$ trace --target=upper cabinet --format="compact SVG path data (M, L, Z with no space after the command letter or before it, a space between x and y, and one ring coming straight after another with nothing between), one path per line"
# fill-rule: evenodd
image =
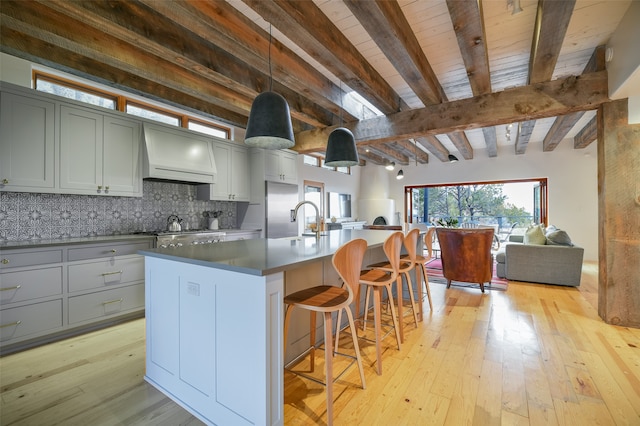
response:
M3 91L0 95L0 189L12 191L30 191L51 192L55 186L55 159L54 155L55 137L55 103L40 99L36 97L29 97Z
M60 110L60 188L66 193L94 195L142 196L141 154L141 126L139 122L96 112L92 109L61 105Z
M135 118L129 118L124 114L83 105L66 99L20 87L2 83L0 95L0 191L31 192L123 196L142 196L141 121Z
M296 184L298 179L297 172L297 154L286 151L278 150L265 150L265 180L282 182Z
M214 140L213 145L213 151L217 169L217 180L215 184L198 185L197 192L197 198L203 200L234 201L249 201L250 195L250 182L249 178L250 172L249 165L248 148L242 145Z

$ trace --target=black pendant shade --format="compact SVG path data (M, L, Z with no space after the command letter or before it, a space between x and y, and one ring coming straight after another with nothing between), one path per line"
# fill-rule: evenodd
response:
M459 159L455 156L451 154L448 157L449 162L457 162L458 160Z
M254 99L251 109L246 130L245 143L250 146L268 149L281 149L293 147L295 144L289 107L284 97L277 93L268 91L260 94Z
M325 165L332 167L338 167L353 166L359 164L359 160L354 137L351 131L342 127L340 127L333 130L329 136L326 152L325 161Z

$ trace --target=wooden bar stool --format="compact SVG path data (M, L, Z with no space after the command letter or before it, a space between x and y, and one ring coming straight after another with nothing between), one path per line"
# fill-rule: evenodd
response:
M406 257L412 261L415 271L415 275L417 283L417 297L419 301L418 306L418 313L420 321L423 321L424 317L423 306L423 289L422 278L424 278L424 285L426 289L430 310L433 311L432 301L428 279L426 265L432 258L432 246L431 246L433 235L435 228L430 228L424 236L424 242L427 249L427 256L419 255L416 248L417 244L405 245L408 254ZM410 233L415 231L418 239L419 237L419 230L414 228Z
M373 291L373 299L375 338L377 362L377 374L382 375L381 343L382 337L381 323L382 293L383 289L386 289L393 323L393 329L395 332L398 349L401 350L401 343L399 327L393 300L392 284L397 280L399 276L400 252L402 244L403 236L402 232L397 231L390 235L384 242L383 248L391 266L390 270L380 269L375 269L363 270L360 275L360 284L367 286L367 293L371 288ZM364 315L365 321L368 313L368 306L365 306Z
M327 405L327 423L332 425L333 415L333 356L338 353L333 349L332 332L332 313L345 311L348 319L355 353L355 358L345 354L339 354L356 359L360 373L362 388L365 389L365 380L358 342L357 334L350 306L359 288L359 279L364 255L367 249L367 242L362 239L354 239L341 246L333 255L332 262L335 269L343 281L342 287L322 285L306 289L288 295L283 299L286 306L284 324L284 347L286 352L287 335L292 312L294 307L310 310L311 320L310 347L307 352L311 353L311 371L313 371L314 359L314 354L316 346L315 333L315 321L316 313L320 312L324 314L325 377ZM294 371L294 373L310 378L301 374Z
M400 256L400 260L398 272L399 274L396 282L397 296L397 306L399 322L400 340L404 343L404 316L403 283L405 282L411 305L411 308L416 328L418 327L418 312L419 308L416 305L410 272L415 269L414 259L416 255L416 248L419 237L420 229L415 229L410 231L407 235L403 235L403 244L408 254ZM389 261L372 264L367 266L368 268L385 270L389 271L393 268ZM366 300L366 305L368 308L368 300Z

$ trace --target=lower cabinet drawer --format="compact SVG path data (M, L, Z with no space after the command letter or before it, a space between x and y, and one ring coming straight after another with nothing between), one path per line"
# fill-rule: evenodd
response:
M25 336L40 333L62 327L63 320L62 309L62 299L55 300L28 305L14 308L2 309L0 313L0 340L4 342Z
M144 307L144 283L107 290L79 296L71 297L68 300L68 316L69 324L77 323L89 320L96 320L110 317Z
M92 262L73 264L68 266L68 291L73 292L91 289L97 289L144 280L144 257L139 255L135 255L132 257L123 258L119 257Z
M62 253L62 249L44 250L14 250L4 251L0 256L0 270L6 270L7 268L31 266L62 262L63 257Z
M122 256L136 254L138 250L148 249L153 246L151 242L125 243L120 243L95 245L88 245L76 248L69 248L68 253L68 260L72 261L94 259L117 256Z
M5 304L12 303L54 295L62 294L62 265L57 267L34 269L16 272L9 272L0 274L0 304Z

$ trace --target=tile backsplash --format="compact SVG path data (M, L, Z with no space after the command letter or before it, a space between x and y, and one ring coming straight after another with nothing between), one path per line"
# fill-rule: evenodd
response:
M183 221L183 229L186 225L191 229L207 228L208 221L203 212L212 210L223 211L219 218L219 227L225 229L238 227L237 218L237 203L222 201L202 201L196 199L196 189L195 185L152 181L143 181L143 198L33 193L22 193L0 192L0 242L27 240L126 234L138 231L166 230L168 216L176 213Z

